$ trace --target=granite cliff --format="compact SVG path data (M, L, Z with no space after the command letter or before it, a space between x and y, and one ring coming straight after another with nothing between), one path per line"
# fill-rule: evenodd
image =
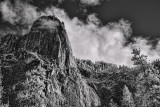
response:
M77 66L76 60L72 54L72 51L65 28L63 23L59 21L60 20L53 16L43 16L36 20L33 24L29 33L23 36L19 35L15 35L9 34L2 38L0 42L0 60L1 84L2 88L1 97L1 105L5 106L14 107L96 107L100 104L100 100L93 88L88 85L86 80L82 78L79 68Z

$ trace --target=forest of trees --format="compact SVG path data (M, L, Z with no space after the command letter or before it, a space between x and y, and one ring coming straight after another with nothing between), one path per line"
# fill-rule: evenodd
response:
M0 94L0 107L160 107L160 60L148 61L146 56L142 54L140 49L134 49L132 53L133 55L132 60L134 64L134 67L122 66L118 66L115 64L108 63L101 61L93 62L89 60L76 59L74 56L72 60L75 66L68 66L68 68L59 66L59 63L54 63L54 60L50 61L46 58L33 52L29 52L23 49L20 49L11 53L4 51L12 51L11 48L16 49L13 44L8 45L1 45L2 47L0 51L0 77L1 81ZM68 61L64 61L67 66ZM9 48L4 47L8 46Z
M78 86L87 89L84 93L91 96L85 96L84 94L84 98L89 99L87 103L93 99L98 102L100 97L100 102L101 104L97 107L160 107L160 60L156 60L151 62L147 60L147 56L141 54L141 49L134 49L132 53L133 55L132 60L134 64L134 67L122 66L118 66L114 64L108 63L101 61L93 62L89 60L75 59L77 69L63 70L63 69L59 71L57 67L50 65L57 65L55 64L44 64L36 57L30 53L30 54L25 51L19 52L16 54L5 54L0 56L1 62L1 75L0 77L4 79L1 83L0 91L1 103L6 104L17 105L15 107L24 107L32 105L37 105L33 107L42 107L39 106L49 102L50 105L57 104L57 102L60 102L58 107L63 107L63 100L61 93L64 93L71 84L72 89ZM73 95L67 94L67 99L69 95L70 95L71 102L64 105L74 105L71 103L75 102L75 106L78 101L77 98L79 97L78 95L73 99L74 91ZM53 91L52 99L49 96L49 101L45 100L47 96L51 95L44 92L49 92ZM78 85L74 87L75 80L78 81ZM62 84L66 84L68 81L69 85L64 87ZM51 84L56 86L52 89L50 89ZM55 75L51 75L51 71L55 71ZM79 73L82 75L77 79ZM85 107L90 107L91 103ZM8 107L7 105L0 106ZM46 107L53 107L51 106L43 106ZM88 85L92 87L93 88L89 88ZM83 83L81 84L79 82Z
M141 54L140 49L134 49L132 53L133 55L132 59L131 59L134 63L134 67L120 66L114 65L116 64L111 64L100 61L94 63L89 60L81 60L77 59L77 64L80 71L83 76L87 81L90 86L95 89L97 93L101 100L101 106L98 107L160 107L160 62L158 59L152 62L147 61L147 56Z

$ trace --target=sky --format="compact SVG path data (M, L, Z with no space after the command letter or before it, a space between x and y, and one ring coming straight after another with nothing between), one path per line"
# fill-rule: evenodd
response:
M152 61L159 58L160 43L159 39L160 31L160 11L160 1L158 0L15 0L2 0L0 3L0 35L1 37L9 33L25 35L29 32L30 28L35 20L44 15L54 15L62 21L64 22L66 31L68 35L70 41L74 56L78 58L85 59L89 59L93 61L103 61L120 65L132 65L133 63L131 60L132 55L131 53L134 48L140 48L142 53L148 56L148 60Z

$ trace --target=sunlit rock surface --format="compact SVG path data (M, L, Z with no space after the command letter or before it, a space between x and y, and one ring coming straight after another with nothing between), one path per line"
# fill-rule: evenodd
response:
M101 104L99 98L94 90L87 84L86 80L83 79L75 62L75 59L72 54L72 50L65 29L64 24L57 19L56 17L52 16L44 16L35 21L29 33L23 36L19 35L14 35L10 34L1 39L0 44L0 63L2 79L1 80L2 87L1 102L3 106L16 107L96 107Z

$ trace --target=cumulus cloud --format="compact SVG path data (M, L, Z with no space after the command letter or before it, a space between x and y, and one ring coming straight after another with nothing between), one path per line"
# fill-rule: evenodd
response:
M12 4L9 0L5 0L7 1L1 2L0 7L0 12L1 10L3 20L7 21L12 24L15 25L22 27L27 30L30 29L27 27L30 27L35 20L41 15L39 14L41 13L37 12L36 7L33 6L18 0L16 0L14 4Z
M96 5L100 4L100 1L102 0L81 0L79 1L83 4L92 5Z
M14 6L13 3L12 5L10 1L7 0L1 3L1 12L4 20L8 21L13 24L19 23L22 24L30 24L32 23L32 19L36 19L34 18L38 16L36 10L36 8L35 7L25 3L20 2L19 0L15 1L15 2Z
M113 63L120 65L132 65L131 57L132 57L131 53L133 48L141 48L143 54L148 55L151 61L152 60L159 58L159 54L158 54L160 47L160 41L158 44L156 49L152 50L151 49L151 45L148 45L146 40L142 38L135 38L136 43L135 44L131 44L128 46L124 46L124 44L127 40L127 38L131 36L132 33L131 24L130 22L123 19L119 20L119 22L111 22L104 26L101 25L101 21L97 18L95 14L88 15L87 22L88 23L84 23L76 17L72 19L69 18L69 17L64 10L54 7L46 8L45 10L41 11L37 11L35 6L30 5L25 3L17 2L14 7L8 0L7 2L5 2L1 3L1 10L3 17L3 19L13 24L17 24L18 23L30 26L35 20L41 16L46 15L54 15L62 21L64 22L66 31L70 40L74 56L84 59L89 59L93 61L98 61L102 60L106 62ZM50 23L46 23L44 24L50 25Z
M85 24L77 18L70 19L64 11L56 8L52 8L45 10L49 13L47 14L54 12L54 16L55 14L59 19L65 23L65 27L70 40L74 55L79 58L86 59L90 59L93 61L98 61L102 60L106 62L114 63L120 65L132 65L133 63L131 60L132 55L131 53L134 48L141 48L142 52L142 54L148 55L148 59L152 61L160 57L158 53L160 48L160 41L156 49L152 50L152 45L147 44L147 40L143 38L135 38L136 43L128 45L129 46L124 46L124 44L127 40L127 38L131 36L132 32L131 24L129 21L122 19L118 21L120 22L111 22L104 26L100 26L101 22L100 21L96 16L95 14L92 14L88 16L88 20L87 24Z
M123 46L126 40L125 36L124 35L128 34L129 37L130 33L130 24L126 21L120 20L119 23L111 23L105 26L99 27L99 20L93 14L88 16L88 22L89 23L85 24L76 18L72 19L72 20L62 11L60 12L55 12L57 13L56 16L65 23L65 27L70 39L74 55L79 58L86 59L90 59L93 61L98 61L102 60L107 62L119 64L131 64L131 48Z

